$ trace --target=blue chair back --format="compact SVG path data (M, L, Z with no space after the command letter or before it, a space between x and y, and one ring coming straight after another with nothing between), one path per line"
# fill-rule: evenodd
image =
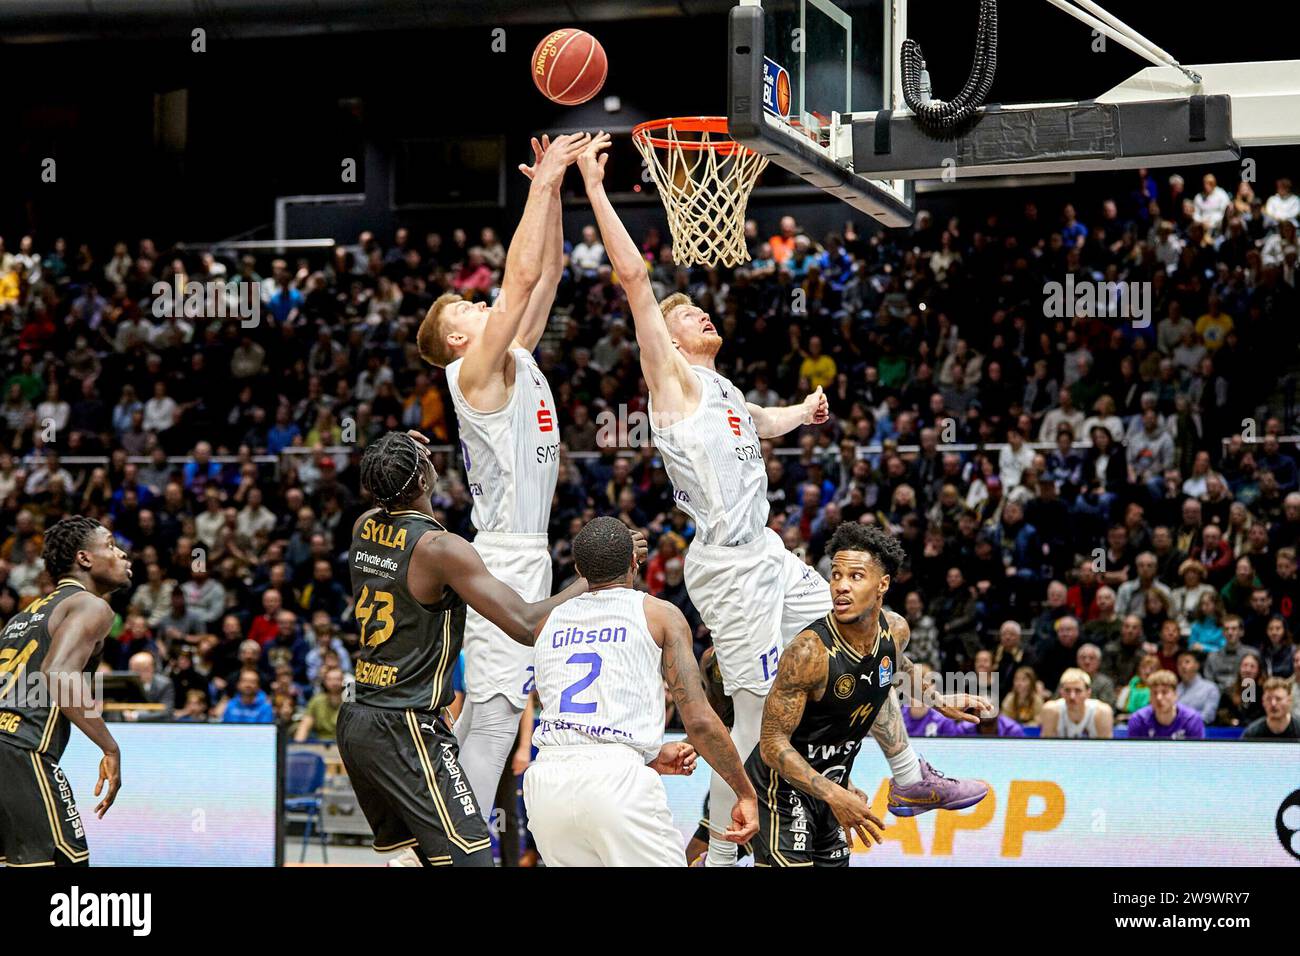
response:
M307 796L316 794L322 789L325 777L325 761L319 754L307 751L291 751L287 753L286 762L285 797Z

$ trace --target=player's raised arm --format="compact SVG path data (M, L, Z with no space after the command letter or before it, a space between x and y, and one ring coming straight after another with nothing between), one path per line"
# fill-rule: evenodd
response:
M602 132L591 140L579 157L578 162L606 252L624 290L632 313L642 369L652 396L664 404L675 405L682 395L690 374L688 364L675 347L654 295L641 253L612 206L605 191L603 179L608 153L604 152L610 142L609 134Z
M530 295L518 329L515 344L531 352L535 349L546 328L564 267L564 249L561 192L562 178L556 180L551 201L548 205L540 276ZM551 147L550 137L544 135L540 141L534 137L531 142L535 158L534 166L520 165L519 170L532 181L544 155Z
M547 236L546 226L551 217L551 207L559 202L559 184L568 165L573 161L589 139L588 133L559 136L543 154L535 166L523 215L511 240L505 264L500 294L482 334L466 351L460 374L461 389L470 394L483 386L492 375L501 369L506 355L517 337L533 291L541 279Z
M51 622L53 641L41 668L50 688L52 703L103 752L95 794L104 798L94 808L101 819L114 802L121 786L119 747L98 710L85 670L99 643L112 625L114 613L107 601L90 593L80 593L64 602L54 613L63 615L59 620Z
M829 414L828 402L820 386L796 406L764 407L752 404L746 404L754 423L756 430L760 438L774 438L785 434L802 425L822 424L828 420Z
M828 805L851 841L851 832L856 832L866 845L879 841L883 822L874 816L862 792L842 787L816 771L792 744L791 737L801 721L807 702L824 694L828 671L828 653L814 631L804 631L795 637L780 659L775 680L765 703L759 747L762 760L793 786Z
M453 588L468 605L518 643L530 646L534 643L536 630L556 606L587 590L587 582L580 578L562 592L543 601L532 603L525 601L513 589L497 578L487 569L477 551L467 541L455 534L425 535L417 547L411 563L426 580L431 577L441 584Z
M745 843L757 833L757 796L743 766L744 756L737 753L729 732L708 701L700 672L693 655L691 629L681 611L672 605L648 596L645 600L646 617L653 635L662 642L662 672L690 742L703 756L713 770L723 777L736 795L737 801L732 812L732 823L724 837L731 842Z

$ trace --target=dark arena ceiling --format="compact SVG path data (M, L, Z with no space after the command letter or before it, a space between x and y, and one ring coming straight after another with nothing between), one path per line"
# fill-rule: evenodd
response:
M723 14L734 4L732 0L586 0L564 3L529 0L0 0L0 43L48 43L103 39L143 39L153 36L181 35L201 26L217 36L241 39L464 26L570 22L578 24L644 18Z

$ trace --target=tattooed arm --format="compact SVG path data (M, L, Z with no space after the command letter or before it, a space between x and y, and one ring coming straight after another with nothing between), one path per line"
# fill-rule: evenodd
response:
M891 693L882 705L872 726L871 734L887 758L895 756L903 752L910 742L902 715L898 695ZM902 659L900 654L900 667Z
M892 611L886 611L886 618L891 634L895 639L899 676L906 674L902 690L917 706L931 706L950 720L978 723L981 716L995 716L998 710L993 703L977 695L964 693L945 696L937 696L926 693L930 688L921 685L920 672L904 652L910 638L910 627L904 617ZM882 732L888 737L890 746L896 747L893 753L901 752L908 740L897 695L890 695L898 720L898 728L888 727ZM877 732L887 717L883 708L871 730L888 757L891 752ZM979 715L966 712L970 707L979 711Z
M807 701L820 699L825 690L828 670L828 655L825 647L814 632L804 631L795 637L780 659L774 683L765 701L760 738L760 754L765 764L775 770L789 783L809 795L825 800L839 787L814 769L791 743L791 736L800 723Z
M866 796L847 782L842 787L816 771L794 747L790 739L801 719L808 701L820 699L825 690L828 672L828 655L825 647L815 633L804 630L791 642L780 659L774 684L765 702L760 740L760 754L765 764L778 772L785 782L828 804L844 832L846 841L850 843L855 831L866 846L882 841L883 822L872 813Z
M656 641L662 648L662 673L692 746L700 752L713 770L724 778L738 798L732 813L732 825L724 835L731 842L746 843L757 831L757 797L728 731L707 700L703 679L693 655L691 629L681 611L667 602L647 596L644 603L647 622Z

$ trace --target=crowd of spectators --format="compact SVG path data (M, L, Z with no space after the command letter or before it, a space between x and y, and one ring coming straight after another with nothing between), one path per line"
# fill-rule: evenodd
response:
M1300 467L1274 389L1297 361L1297 222L1300 200L1283 179L1266 200L1241 181L1230 195L1208 174L1195 194L1143 171L1114 178L1114 196L1095 209L1043 208L1024 191L1000 196L996 211L940 223L923 210L911 229L808 235L787 215L770 237L746 223L751 262L733 270L675 267L667 240L653 228L642 237L647 269L661 297L681 290L714 315L724 341L716 363L756 405L795 403L820 386L829 396L831 421L765 444L771 525L803 560L827 573L826 543L840 521L876 522L900 537L908 557L887 598L912 626L910 655L938 671L996 674L1006 697L995 733L1035 723L1067 672L1085 671L1090 698L1105 702L1119 724L1146 707L1172 671L1180 702L1212 725L1245 726L1265 719L1265 687L1282 688L1300 665L1293 634L1300 611ZM161 709L129 714L130 719L282 720L304 736L329 738L356 644L345 560L353 521L365 506L357 476L361 450L387 429L420 429L439 447L436 505L450 530L472 535L471 501L458 465L456 425L442 372L418 359L414 332L432 300L446 290L488 299L498 284L506 250L493 229L417 235L400 227L388 243L367 231L322 262L166 252L147 239L106 250L23 237L14 250L0 242L0 336L5 347L0 472L0 621L53 585L40 562L42 529L65 514L86 514L112 527L136 571L105 653L105 668L135 671ZM652 545L643 586L685 611L702 654L710 640L684 588L681 565L694 533L638 420L648 401L626 302L592 225L569 247L552 321L537 356L558 403L564 444L550 530L557 588L572 574L571 535L595 514L611 514L646 532ZM233 304L257 297L257 322L160 309L157 285L199 282ZM1138 283L1150 310L1134 316L1102 293L1095 308L1048 309L1049 287L1069 277L1103 291Z

